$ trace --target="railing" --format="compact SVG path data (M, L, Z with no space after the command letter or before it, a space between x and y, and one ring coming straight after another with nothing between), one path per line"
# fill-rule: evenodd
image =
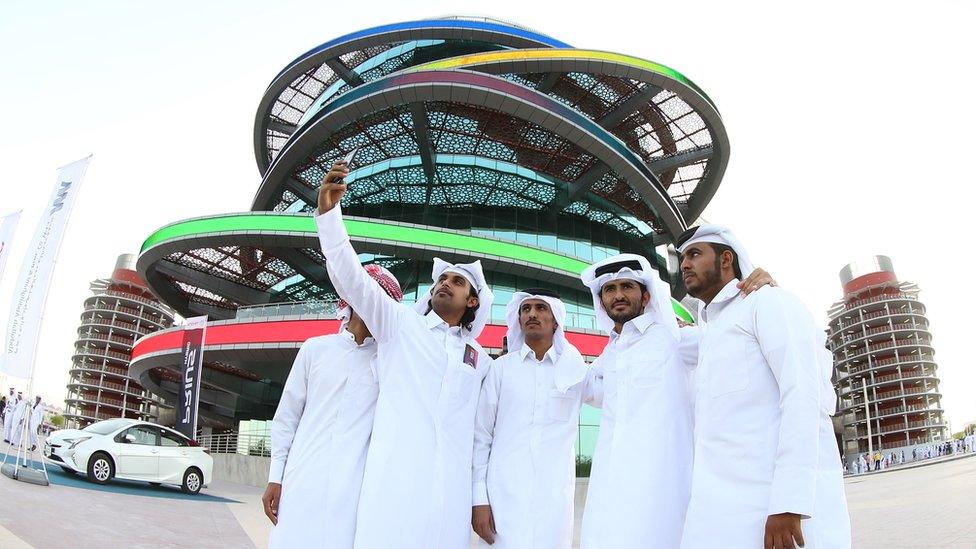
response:
M831 333L831 337L835 336L839 331L866 321L885 316L914 315L922 316L924 319L924 313L921 311L916 311L913 309L902 311L893 311L889 309L862 314L857 318L846 321L841 321L835 330Z
M917 355L909 355L906 357L895 357L872 362L849 370L846 372L840 372L838 379L843 379L870 369L879 368L891 365L900 364L906 364L925 361L934 362L934 355L923 354Z
M78 339L89 339L119 343L127 346L131 348L134 342L134 338L130 337L126 338L121 336L111 335L104 334L90 330L79 333Z
M105 295L124 298L139 302L156 308L169 314L172 316L173 314L172 310L164 304L144 297L111 290L104 292Z
M880 429L880 433L886 433L930 427L944 426L946 422L940 421L917 421L913 422L910 422L906 425L902 425L883 427Z
M75 354L81 354L96 355L114 358L127 363L131 361L131 355L129 354L112 351L104 349L85 346L75 346Z
M906 406L902 405L886 409L881 409L875 412L872 412L871 419L875 420L887 417L893 415L919 411L940 411L940 409L922 405L918 405ZM865 415L855 413L853 418L845 419L844 423L848 425L853 425L854 423L867 421Z
M869 329L853 335L843 336L840 340L840 344L844 344L873 335L884 333L892 334L897 331L909 331L914 330L927 332L927 327L916 325L918 324L895 324L888 326L882 326Z
M148 328L139 327L134 323L121 320L111 319L102 319L95 317L82 320L82 325L97 325L117 328L121 328L136 332L145 335L155 331Z
M146 314L138 309L127 307L117 303L113 305L96 301L95 303L86 305L83 311L100 311L108 313L124 313L136 317L145 322L155 324L163 327L167 325L168 321L164 317L156 318Z
M234 432L208 435L202 435L197 438L198 443L209 450L211 454L240 454L254 456L271 457L271 443L269 434L242 434Z
M846 304L847 310L862 306L883 301L896 300L906 300L917 301L917 297L906 293L889 293L862 299Z
M309 300L307 301L272 303L259 305L243 306L238 308L235 317L237 319L247 319L274 316L324 315L335 317L338 301L328 300Z
M82 363L79 363L72 366L70 370L86 370L101 373L107 373L124 377L128 377L128 373L125 369L108 366L99 367Z
M871 386L893 381L908 380L923 377L935 377L935 373L934 369L928 369L923 367L918 370L904 370L900 373L895 373L882 376L877 376L872 379L863 378L861 382L852 382L841 390L841 394L845 394L861 390L864 385Z
M856 353L848 354L845 352L843 357L838 357L838 365L843 362L849 361L862 356L882 350L897 347L920 346L926 346L931 347L931 338L926 338L918 337L914 339L903 339L892 342L887 342L874 345L866 345L860 348Z

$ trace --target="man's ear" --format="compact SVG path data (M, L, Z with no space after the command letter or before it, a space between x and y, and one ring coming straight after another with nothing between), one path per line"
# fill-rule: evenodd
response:
M469 297L467 303L467 307L470 308L477 306L479 303L479 298L475 296L471 296L473 297Z
M642 307L646 307L651 299L651 295L649 291L644 291L642 294L642 300L641 298L642 306Z

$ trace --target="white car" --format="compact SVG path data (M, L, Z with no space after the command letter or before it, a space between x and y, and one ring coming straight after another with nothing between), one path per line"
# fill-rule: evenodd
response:
M206 450L174 430L147 422L124 418L96 422L80 430L66 429L52 432L45 442L44 456L70 473L84 473L92 483L105 484L114 478L148 482L152 484L179 484L184 492L196 494L212 480L213 459Z

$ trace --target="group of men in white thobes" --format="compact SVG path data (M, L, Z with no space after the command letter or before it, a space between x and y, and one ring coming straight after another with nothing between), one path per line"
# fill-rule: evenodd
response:
M33 404L28 404L28 400L23 398L22 392L17 392L11 387L5 403L3 424L4 434L4 441L14 448L20 446L25 428L27 429L28 440L27 451L34 451L38 443L38 431L43 421L44 409L41 396L36 396Z
M349 241L339 205L349 169L339 161L325 177L318 195L318 232L330 279L350 312L341 334L309 340L299 352L272 426L273 463L263 504L273 523L272 547L468 548L472 527L483 543L497 547L565 548L573 545L574 453L580 407L584 402L603 409L581 532L582 548L707 547L849 547L850 529L830 420L834 399L823 335L797 300L777 287L754 291L772 281L765 272L753 270L743 248L727 230L713 225L694 228L679 239L682 275L690 294L702 300L701 327L679 329L670 301L670 290L643 256L622 254L591 265L580 277L592 293L596 317L611 339L591 367L565 336L565 306L554 292L536 288L516 293L506 307L509 353L494 362L475 340L486 324L494 297L479 263L454 264L434 258L431 290L411 308L401 304L388 275L365 271Z

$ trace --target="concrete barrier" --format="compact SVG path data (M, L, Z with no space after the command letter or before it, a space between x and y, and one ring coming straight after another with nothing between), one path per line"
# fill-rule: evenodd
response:
M263 488L267 485L271 457L251 456L240 454L212 454L214 462L214 479Z

